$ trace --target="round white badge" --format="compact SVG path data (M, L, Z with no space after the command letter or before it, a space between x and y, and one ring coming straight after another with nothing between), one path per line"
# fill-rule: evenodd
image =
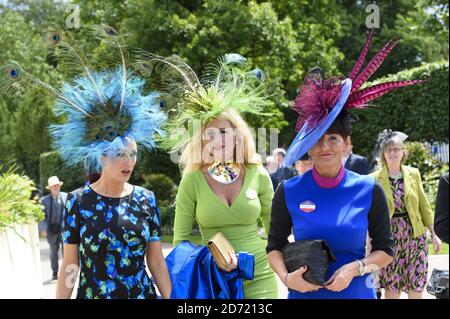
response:
M246 192L246 197L249 199L255 199L257 198L257 194L256 191L252 189L248 189Z

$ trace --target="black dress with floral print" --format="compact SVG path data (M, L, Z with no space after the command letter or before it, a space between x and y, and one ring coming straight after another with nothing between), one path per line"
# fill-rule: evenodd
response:
M87 184L84 188L79 189L69 194L66 204L64 215L63 236L64 244L79 244L79 255L80 277L77 298L98 298L103 299L118 298L122 299L129 298L156 298L155 289L146 271L145 262L147 243L161 240L160 213L153 193L141 187L134 186L131 194L125 197L117 198L106 197L98 194Z

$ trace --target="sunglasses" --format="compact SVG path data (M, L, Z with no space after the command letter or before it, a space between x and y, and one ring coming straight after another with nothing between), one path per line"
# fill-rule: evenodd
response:
M132 160L136 160L137 158L137 150L134 150L130 152L124 151L119 151L114 154L114 159L126 160L124 159L129 158Z

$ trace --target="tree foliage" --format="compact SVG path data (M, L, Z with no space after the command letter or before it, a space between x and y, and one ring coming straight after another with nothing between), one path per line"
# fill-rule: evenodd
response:
M442 0L397 1L321 0L268 0L264 1L230 0L130 0L126 1L104 0L73 0L69 4L79 4L81 29L72 31L83 50L92 61L104 61L110 54L107 48L94 42L87 31L90 25L102 23L110 25L129 35L126 40L130 48L140 48L161 55L177 54L200 73L224 53L236 52L246 56L251 66L257 66L267 72L270 97L275 102L269 110L271 117L250 117L246 120L254 127L278 128L282 131L279 140L280 146L288 146L294 134L293 127L297 116L289 107L306 72L313 67L320 66L328 75L347 74L355 62L366 37L365 21L368 14L365 9L368 4L375 3L380 7L380 29L376 31L371 55L393 36L403 40L375 76L384 76L438 61L448 61L448 4ZM66 1L36 0L1 1L0 8L0 63L12 58L43 80L57 86L69 78L49 56L49 52L41 39L40 32L49 21L63 25L69 13ZM30 110L30 104L40 93L28 89L17 99L0 98L0 162L5 169L14 163L39 184L39 155L51 150L47 127L50 122L61 121L52 115L52 100L43 99L36 108ZM394 106L399 115L411 113L407 118L396 117L391 126L408 129L414 140L444 135L445 127L433 127L434 120L448 119L448 112L442 111L447 104L432 86L425 86L430 93L426 94L418 88L405 89L401 102ZM145 155L133 179L141 183L145 174L164 173L177 182L180 176L166 155ZM367 131L356 125L356 131L364 133L356 144L361 151L367 152L376 136L367 136L383 128L388 124L375 122L380 126ZM448 90L448 77L437 71L432 74L447 82L447 86L439 86L439 90ZM428 107L432 103L433 114L417 107L418 99ZM386 110L396 103L388 97L378 102L389 105ZM415 98L410 104L406 99L411 92ZM371 119L379 116L370 114ZM404 124L397 125L397 120Z

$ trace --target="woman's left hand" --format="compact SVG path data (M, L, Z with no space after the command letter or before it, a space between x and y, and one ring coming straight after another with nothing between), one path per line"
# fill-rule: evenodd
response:
M223 270L227 272L230 272L237 268L238 268L238 255L236 255L230 252L228 252L228 254L230 258L231 262L224 268L223 268L218 264L216 262L217 267L218 267Z
M437 236L433 231L432 236L433 248L435 252L439 252L441 248L442 244L441 240L437 237Z
M331 278L325 283L325 288L332 291L339 292L347 288L354 277L358 275L359 271L358 272L359 266L355 261L350 263L346 264L341 267L335 271Z

